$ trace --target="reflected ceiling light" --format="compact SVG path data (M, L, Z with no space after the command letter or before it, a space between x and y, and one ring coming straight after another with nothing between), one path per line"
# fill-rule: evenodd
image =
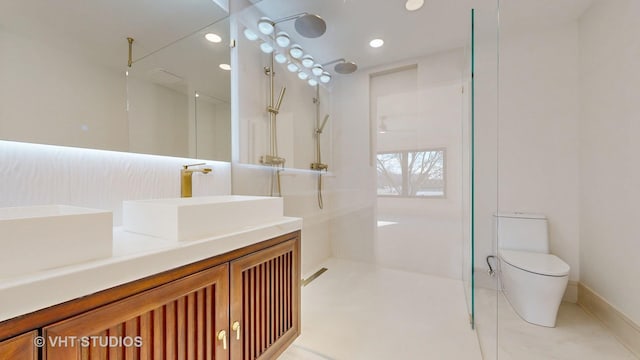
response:
M197 98L200 96L199 93L196 92L195 95L196 99Z
M292 63L290 63L287 65L287 69L291 72L295 72L299 70L299 68L296 64Z
M298 74L299 79L304 80L306 80L309 76L306 72L300 71Z
M280 31L276 36L276 42L278 45L279 46L284 48L290 45L290 39L289 35L285 32Z
M302 49L300 45L294 44L296 45L292 45L289 51L289 53L292 57L296 59L300 59L303 55L304 54Z
M274 50L273 46L270 44L266 42L263 42L260 46L261 51L267 54L272 53Z
M244 30L244 34L247 39L251 41L254 41L258 39L258 35L256 34L251 30L247 28Z
M312 72L314 76L321 76L323 72L323 69L321 65L317 64L315 64L312 69Z
M266 17L261 17L259 21L258 22L258 27L259 31L265 35L269 35L273 33L274 31L274 26L275 24L270 18Z
M331 76L328 72L324 72L320 77L320 81L323 83L327 83L331 80Z
M312 56L307 54L303 56L301 62L303 66L307 68L311 68L314 64L314 61Z
M222 40L222 38L218 35L214 33L208 33L206 34L205 35L205 39L213 43L220 43Z
M421 8L424 4L424 0L407 0L405 6L406 10L411 11L415 11Z
M219 65L220 69L224 70L229 71L231 70L231 66L228 64L227 64L224 63Z
M370 41L369 45L373 48L378 48L384 45L384 41L381 39L374 39Z
M276 52L274 56L275 61L281 64L283 64L287 62L287 58L286 55L279 52Z
M308 80L308 84L311 86L317 86L318 84L318 82L314 79L312 78Z

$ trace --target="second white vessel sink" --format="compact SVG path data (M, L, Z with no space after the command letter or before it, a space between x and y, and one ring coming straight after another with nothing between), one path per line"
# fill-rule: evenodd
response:
M0 208L0 245L2 249L0 253L0 278L24 274L83 262L97 259L110 257L112 252L113 217L110 211L62 205L46 205L44 206L33 206Z
M283 198L255 196L243 196L229 195L227 196L216 196L185 198L177 198L129 201L123 202L123 227L127 231L153 236L172 241L193 241L221 235L249 227L268 223L283 217Z

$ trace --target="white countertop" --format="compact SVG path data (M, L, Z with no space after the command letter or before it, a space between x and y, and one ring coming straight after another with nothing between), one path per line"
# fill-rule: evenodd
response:
M110 288L241 248L301 229L302 218L283 217L278 220L256 226L251 226L219 236L196 241L174 242L128 232L119 227L114 228L113 255L108 258L7 278L0 278L0 322L9 319ZM72 249L59 249L64 252Z

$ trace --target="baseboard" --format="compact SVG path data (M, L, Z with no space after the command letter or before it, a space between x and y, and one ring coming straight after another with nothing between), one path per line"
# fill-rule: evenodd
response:
M573 303L577 303L578 299L578 282L573 280L569 280L563 297L563 301Z
M622 344L623 344L638 357L640 357L640 326L634 322L608 302L593 290L581 283L578 283L578 304L586 311L600 320L609 328Z

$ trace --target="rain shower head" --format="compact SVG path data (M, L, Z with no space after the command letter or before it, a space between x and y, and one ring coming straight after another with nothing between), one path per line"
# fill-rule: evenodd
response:
M263 34L268 35L273 34L276 24L287 21L295 20L294 26L296 30L301 36L309 38L316 38L324 34L327 28L326 23L321 17L315 14L310 14L305 12L275 20L275 21L263 16L258 22L258 28Z
M296 18L294 26L297 32L301 35L307 38L316 38L322 36L326 31L326 22L319 16L314 14L302 13L304 14Z
M350 74L356 71L357 71L358 67L356 63L352 61L347 61L343 58L339 59L338 59L322 64L323 67L332 64L337 63L334 67L334 69L337 73L342 74Z
M334 68L337 73L344 74L350 74L356 71L358 67L357 68L357 64L351 61L347 62L345 62L339 63L334 66Z

